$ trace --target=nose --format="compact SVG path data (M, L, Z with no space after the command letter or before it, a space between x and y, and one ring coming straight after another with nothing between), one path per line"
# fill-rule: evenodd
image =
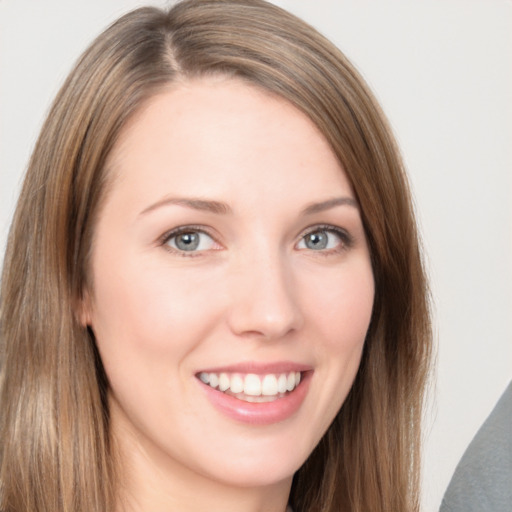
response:
M231 330L236 334L242 336L259 337L269 340L282 338L288 334L301 328L303 324L303 318L298 294L290 265L280 257L263 256L261 254L246 258L230 275L232 298L228 314L228 320Z

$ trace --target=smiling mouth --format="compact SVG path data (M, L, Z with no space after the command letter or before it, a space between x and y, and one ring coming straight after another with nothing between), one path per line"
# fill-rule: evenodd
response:
M249 402L260 403L270 402L286 396L290 393L300 384L302 375L298 370L284 373L272 373L261 375L250 373L245 374L239 373L229 373L201 372L197 376L203 383L214 389L243 401Z

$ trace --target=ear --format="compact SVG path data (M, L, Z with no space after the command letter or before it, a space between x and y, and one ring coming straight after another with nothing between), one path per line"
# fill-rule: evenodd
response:
M84 290L81 297L77 300L77 303L75 308L75 313L77 320L82 327L86 328L92 326L92 299L90 294L88 290Z

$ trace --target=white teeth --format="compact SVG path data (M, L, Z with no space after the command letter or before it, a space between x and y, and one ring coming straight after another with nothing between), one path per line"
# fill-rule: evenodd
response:
M230 386L230 380L227 374L225 373L221 373L219 377L219 390L222 391L226 391Z
M279 393L285 393L287 390L287 377L285 374L281 374L279 377L277 382L278 390Z
M275 375L269 374L271 375L265 375L265 376L262 383L262 393L260 394L268 396L276 395L278 391L277 379Z
M244 379L239 375L233 375L231 378L231 382L230 389L233 394L242 393L244 389Z
M244 381L244 394L251 396L260 396L261 394L262 386L260 378L254 374L247 374Z
M296 373L292 372L287 376L287 391L292 391L295 387L295 374Z
M210 373L209 376L209 384L212 388L216 388L217 387L219 383L219 379L218 375L214 373Z
M219 374L211 372L200 372L199 379L204 383L223 392L227 392L234 395L241 399L252 402L262 402L271 400L283 395L287 392L293 391L299 384L301 380L301 372L292 372L287 373L259 375L255 374L231 374L224 372Z

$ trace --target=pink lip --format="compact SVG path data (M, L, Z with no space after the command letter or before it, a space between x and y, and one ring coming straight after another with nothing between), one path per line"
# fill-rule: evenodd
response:
M226 366L201 369L197 374L204 372L209 373L251 373L259 375L273 373L277 374L295 371L304 372L312 370L312 366L303 364L290 362L257 363L253 362L245 362Z
M222 372L237 373L253 373L257 374L272 373L284 373L291 371L302 371L302 379L299 385L291 392L282 397L270 402L256 403L247 402L226 394L205 384L198 379L197 381L208 399L217 410L230 418L243 423L255 425L268 425L286 420L299 410L307 394L313 371L309 368L301 370L302 366L290 363L290 366L281 364L260 365L248 364L229 366L203 371L218 373Z

